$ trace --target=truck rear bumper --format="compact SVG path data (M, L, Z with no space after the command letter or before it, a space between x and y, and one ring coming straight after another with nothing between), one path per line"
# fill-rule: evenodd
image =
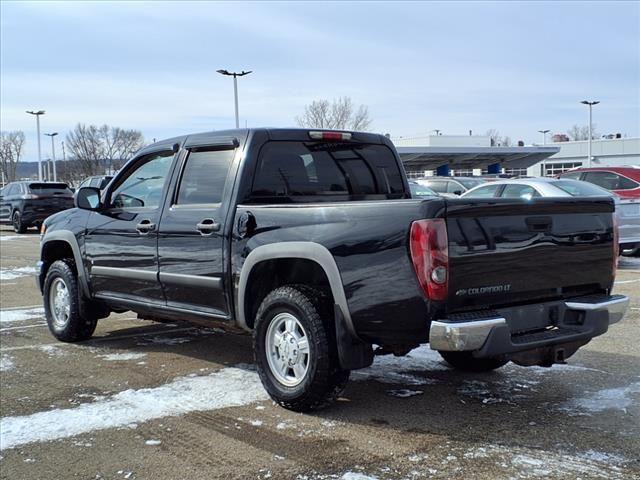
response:
M620 295L594 295L562 301L500 309L489 314L465 314L460 318L443 319L431 323L429 341L431 349L443 351L474 351L474 355L478 358L513 354L524 351L540 349L566 344L577 345L576 349L594 337L605 333L610 325L620 321L626 312L629 304L628 297ZM526 325L535 327L527 329ZM478 319L468 319L474 316Z

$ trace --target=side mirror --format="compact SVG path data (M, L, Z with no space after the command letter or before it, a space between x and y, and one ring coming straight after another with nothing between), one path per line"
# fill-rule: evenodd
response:
M94 211L98 210L100 207L100 191L98 188L90 187L82 187L76 192L75 197L75 205L77 208Z
M462 195L463 191L462 193L462 190L456 190L452 192L453 194L458 196Z

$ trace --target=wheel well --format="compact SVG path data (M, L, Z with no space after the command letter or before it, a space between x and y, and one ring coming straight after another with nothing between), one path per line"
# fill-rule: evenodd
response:
M245 290L244 303L245 321L248 327L253 328L256 313L263 299L274 289L286 284L302 284L323 290L333 302L333 297L329 281L324 270L319 264L312 260L300 258L281 258L270 260L266 260L256 264L251 271Z
M46 272L51 264L58 260L66 258L72 259L74 261L71 267L77 275L77 269L71 245L65 241L59 240L54 240L46 243L43 247L41 257L43 264L43 272Z

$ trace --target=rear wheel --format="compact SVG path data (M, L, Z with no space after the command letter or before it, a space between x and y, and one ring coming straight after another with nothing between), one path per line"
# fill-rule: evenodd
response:
M509 361L497 357L485 358L474 358L471 352L465 352L439 351L439 353L445 361L455 368L463 371L474 372L485 372L494 370L506 365Z
M345 388L350 371L340 369L333 330L330 326L330 309L325 297L317 290L304 286L292 285L277 288L267 295L257 313L254 334L254 352L259 375L265 388L271 397L282 406L288 409L301 412L317 409L332 403Z
M25 233L27 229L27 226L23 223L21 213L17 210L13 212L12 220L12 224L15 232L18 233Z
M58 260L53 263L47 272L45 280L43 293L46 318L51 333L59 340L66 342L73 342L85 340L91 337L95 330L98 317L92 314L82 316L80 305L81 299L78 287L77 277L70 260ZM84 308L85 311L89 312L92 310Z

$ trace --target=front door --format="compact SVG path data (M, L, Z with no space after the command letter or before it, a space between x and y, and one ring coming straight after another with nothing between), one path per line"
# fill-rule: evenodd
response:
M127 167L127 171L104 195L105 208L90 215L87 225L85 240L85 248L92 290L97 295L101 297L121 299L161 305L165 303L163 292L158 280L157 247L157 232L166 186L174 156L174 151L161 151L143 156Z
M187 148L188 152L177 173L179 180L167 200L158 232L159 273L169 307L192 310L220 318L226 317L229 312L229 300L225 296L223 262L225 215L228 207L226 199L232 186L230 171L235 151L235 143Z

